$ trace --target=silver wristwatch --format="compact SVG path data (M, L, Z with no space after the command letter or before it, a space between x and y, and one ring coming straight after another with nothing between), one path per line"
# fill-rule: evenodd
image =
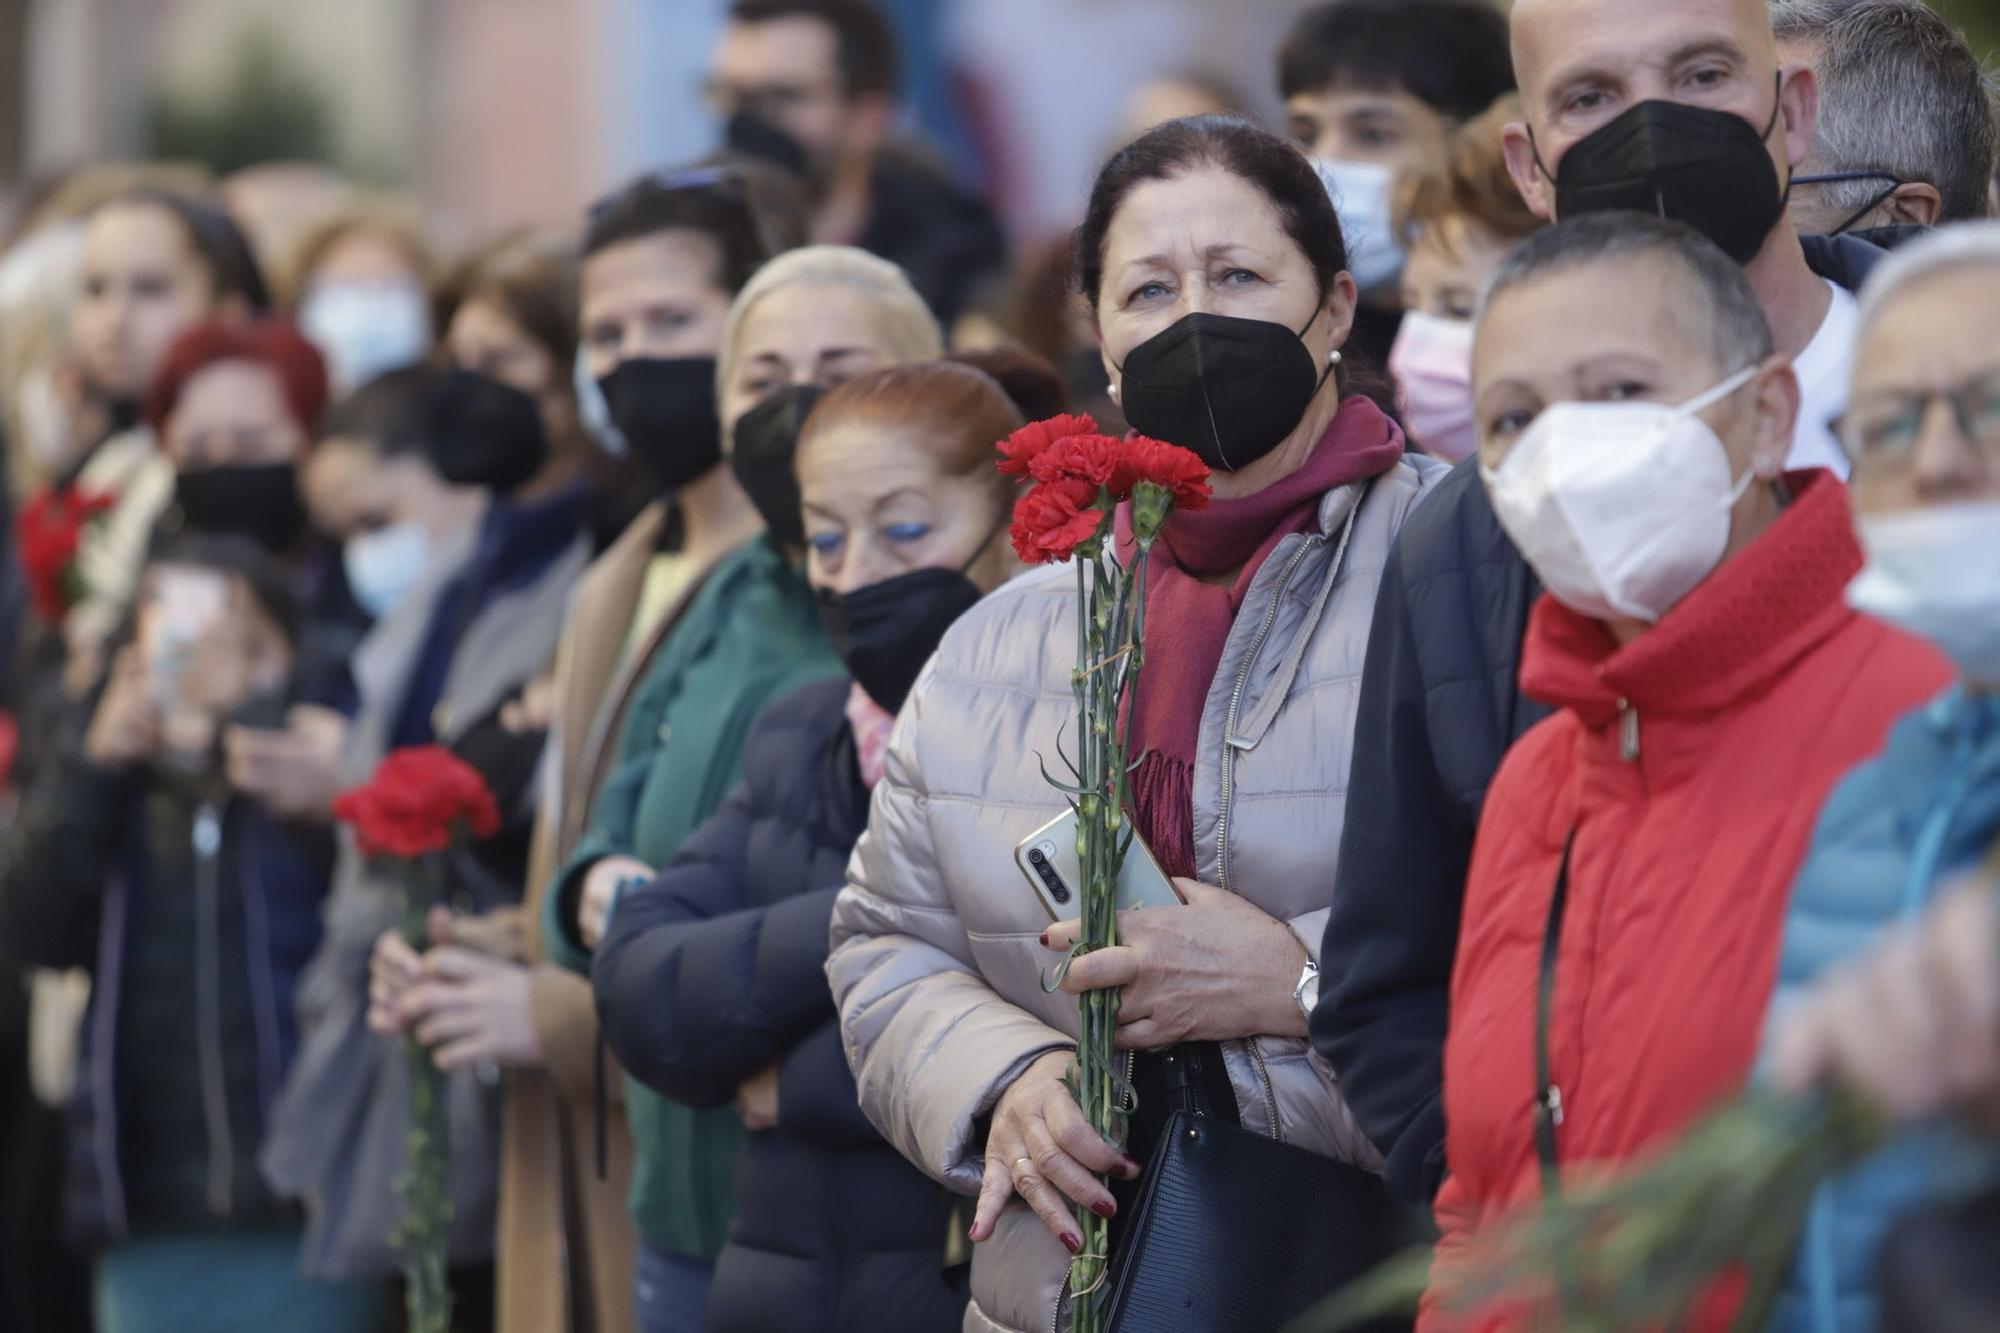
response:
M1308 960L1294 989L1294 999L1309 1022L1318 1001L1320 982L1320 970L1316 962Z

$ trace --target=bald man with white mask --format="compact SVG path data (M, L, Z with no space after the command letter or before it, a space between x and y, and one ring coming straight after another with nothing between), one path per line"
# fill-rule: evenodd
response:
M1467 463L1444 481L1404 525L1381 584L1362 682L1343 841L1321 959L1321 993L1311 1024L1315 1048L1339 1074L1349 1107L1385 1157L1388 1183L1409 1207L1424 1214L1446 1170L1441 1058L1467 867L1487 787L1511 743L1547 713L1515 685L1528 612L1542 588L1497 521L1476 470ZM1766 0L1517 0L1512 13L1512 49L1526 117L1504 134L1510 172L1531 209L1545 218L1629 206L1693 224L1741 264L1782 354L1792 357L1802 396L1787 465L1848 470L1827 423L1844 408L1857 319L1851 292L1885 252L1854 238L1800 237L1784 213L1784 189L1810 147L1818 100L1811 70L1778 62Z

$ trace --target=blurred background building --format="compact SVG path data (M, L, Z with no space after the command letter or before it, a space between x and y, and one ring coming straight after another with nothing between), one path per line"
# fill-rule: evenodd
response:
M701 70L727 0L0 0L0 64L19 76L0 79L0 179L21 187L40 174L85 162L147 156L191 158L221 172L270 158L324 160L357 179L415 190L445 240L483 235L503 224L573 222L585 202L637 170L698 155L720 135L700 96ZM1170 73L1197 73L1235 89L1254 111L1273 113L1271 51L1303 0L888 0L906 40L908 117L971 177L986 183L1019 237L1033 241L1071 223L1093 166L1115 141L1129 96L1148 80ZM2000 44L2000 0L1935 0L1986 52Z

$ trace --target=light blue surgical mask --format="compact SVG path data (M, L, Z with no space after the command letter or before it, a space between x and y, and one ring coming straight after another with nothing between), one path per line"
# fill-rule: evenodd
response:
M430 565L434 546L427 528L412 519L348 538L343 549L343 562L349 586L358 604L378 621L393 612Z
M420 285L402 281L372 282L339 280L312 284L299 308L299 326L326 356L331 387L341 397L383 373L419 363L430 354L432 331L428 298Z
M1337 212L1348 259L1348 269L1362 294L1379 291L1399 279L1406 256L1393 228L1392 200L1396 179L1393 169L1383 164L1317 156L1312 162Z

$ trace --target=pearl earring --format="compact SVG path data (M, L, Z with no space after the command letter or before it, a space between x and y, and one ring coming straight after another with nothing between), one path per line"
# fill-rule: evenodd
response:
M1119 400L1120 388L1118 384L1107 382L1107 393L1111 400L1115 402Z
M1343 358L1340 350L1336 348L1330 351L1328 364L1338 366Z

